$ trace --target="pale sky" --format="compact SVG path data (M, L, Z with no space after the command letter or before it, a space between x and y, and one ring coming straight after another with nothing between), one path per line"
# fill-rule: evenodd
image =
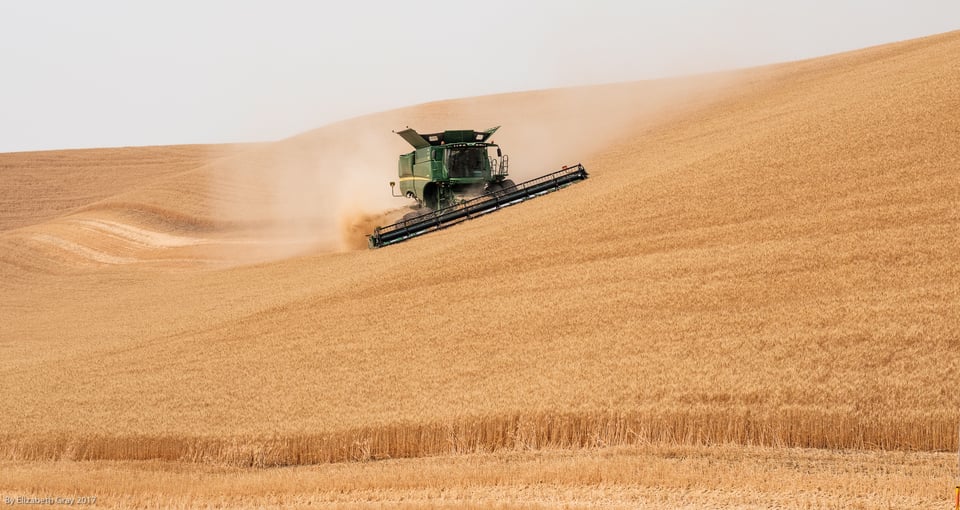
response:
M0 0L0 152L62 148L274 140L362 114L435 100L521 90L644 79L800 59L960 29L960 1L809 0L796 3L754 0L566 1L300 1L288 0L260 1Z

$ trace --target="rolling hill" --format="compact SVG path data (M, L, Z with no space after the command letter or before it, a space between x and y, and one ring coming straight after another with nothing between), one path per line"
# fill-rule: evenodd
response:
M33 462L163 460L240 468L499 452L664 445L942 452L957 449L960 358L960 66L960 34L955 32L822 58L712 75L581 88L524 92L431 103L345 121L278 142L241 146L179 146L0 155L0 352L5 364L0 376L0 455L19 470ZM367 226L398 214L387 186L404 143L389 131L408 125L423 130L503 126L496 140L510 153L513 174L526 179L581 160L591 174L585 182L437 233L379 250L358 249Z

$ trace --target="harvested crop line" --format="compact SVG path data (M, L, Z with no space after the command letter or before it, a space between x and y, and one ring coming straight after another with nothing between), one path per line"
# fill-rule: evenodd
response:
M77 243L48 234L35 234L32 238L38 241L51 244L61 249L89 260L105 264L128 264L136 262L138 259L117 256L102 252Z
M11 460L159 460L226 464L238 466L284 466L503 451L598 447L651 444L680 445L724 444L757 446L928 451L949 451L956 447L955 417L899 418L886 420L801 410L785 412L772 416L735 415L711 412L509 415L430 424L397 424L327 433L311 433L229 437L68 435L36 437L7 436L0 444L0 458Z

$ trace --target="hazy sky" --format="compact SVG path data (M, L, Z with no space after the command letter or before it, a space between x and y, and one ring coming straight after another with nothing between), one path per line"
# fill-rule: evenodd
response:
M960 1L822 1L782 2L757 0L551 1L256 1L2 0L0 14L0 152L35 149L263 140L282 138L344 118L420 102L508 91L641 79L798 59L960 29Z

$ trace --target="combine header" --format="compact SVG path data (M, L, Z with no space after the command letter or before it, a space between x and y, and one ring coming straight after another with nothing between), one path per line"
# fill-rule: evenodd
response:
M397 133L414 147L414 151L400 156L398 165L400 194L396 193L396 182L390 183L394 196L411 198L416 201L415 211L409 213L399 222L376 229L368 238L369 246L375 248L400 242L424 233L444 228L561 188L572 183L586 178L588 174L580 163L519 184L507 179L509 159L496 144L488 140L499 127L484 131L458 130L422 135L409 128ZM495 148L496 156L490 154Z

